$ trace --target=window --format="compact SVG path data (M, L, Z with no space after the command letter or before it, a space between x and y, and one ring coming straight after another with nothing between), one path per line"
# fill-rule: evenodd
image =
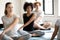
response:
M53 15L54 13L54 1L52 0L43 0L43 8L45 9L43 9L46 15Z
M45 15L54 15L54 0L36 0L40 2L41 2L42 6L41 7L44 12ZM25 1L34 3L36 1L34 0L30 1L32 0L27 0Z
M60 16L60 0L58 2L58 16Z

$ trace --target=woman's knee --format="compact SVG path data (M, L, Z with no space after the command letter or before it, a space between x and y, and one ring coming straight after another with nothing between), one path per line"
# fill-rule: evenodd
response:
M41 30L36 30L36 33L38 36L42 36L46 33L39 31Z
M45 28L47 28L51 26L53 24L50 22L45 22L44 25Z
M27 40L32 36L29 34L27 34L23 36L25 40Z
M2 40L13 40L10 36L4 35L2 38Z
M20 37L16 40L24 40L24 38L22 37Z
M17 40L27 40L32 36L29 34L25 34L27 35L24 35L18 38L20 39Z

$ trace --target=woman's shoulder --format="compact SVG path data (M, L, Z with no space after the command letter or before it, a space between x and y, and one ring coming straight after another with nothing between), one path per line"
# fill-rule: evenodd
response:
M5 15L1 17L3 18L7 17L5 16Z
M34 17L37 16L33 13L32 12L31 17L34 16Z
M55 25L59 26L60 24L60 19L56 19L58 20L56 21Z
M33 12L32 15L35 15Z
M5 20L6 18L5 14L4 16L1 17L2 20Z
M60 19L57 19L57 22L60 22Z
M60 24L60 19L57 19L56 21L56 25L57 23Z

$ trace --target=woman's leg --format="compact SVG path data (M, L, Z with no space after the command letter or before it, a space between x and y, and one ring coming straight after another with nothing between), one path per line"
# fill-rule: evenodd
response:
M47 28L43 27L44 24L39 25L41 24L35 24L34 22L34 29L37 30L43 29L42 30L46 29Z
M39 30L40 29L44 30L50 28L52 24L51 22L44 22L42 26L39 24L34 23L34 26L35 30Z
M23 37L19 37L18 40L24 40L24 38Z
M31 37L30 34L25 35L21 36L18 40L27 40Z
M40 25L39 25L35 23L34 22L34 26L33 26L35 30L39 30L40 29Z
M2 39L3 40L13 40L10 36L4 35Z
M46 28L51 28L49 27L53 24L50 22L44 22L44 23L43 27Z
M11 37L15 40L24 40L24 37L20 36L18 37Z
M34 36L40 36L44 35L44 32L39 31L41 30L36 30L29 33L33 34L31 35Z
M27 32L23 30L18 30L18 32L21 36L21 38L20 36L18 40L27 40L31 37L30 33Z

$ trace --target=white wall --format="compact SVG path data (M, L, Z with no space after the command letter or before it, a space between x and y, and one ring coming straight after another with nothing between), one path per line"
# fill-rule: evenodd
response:
M22 15L25 12L23 11L23 5L26 0L2 0L0 1L0 17L4 15L4 6L6 2L11 1L14 4L14 12L20 16L20 23L23 23L23 20L22 20L23 18L22 18ZM46 16L44 17L44 20L46 20L46 21L51 21L52 23L55 24L56 20L60 18L58 15L58 0L54 0L54 16ZM2 23L0 19L0 23ZM1 18L0 18L1 19Z

